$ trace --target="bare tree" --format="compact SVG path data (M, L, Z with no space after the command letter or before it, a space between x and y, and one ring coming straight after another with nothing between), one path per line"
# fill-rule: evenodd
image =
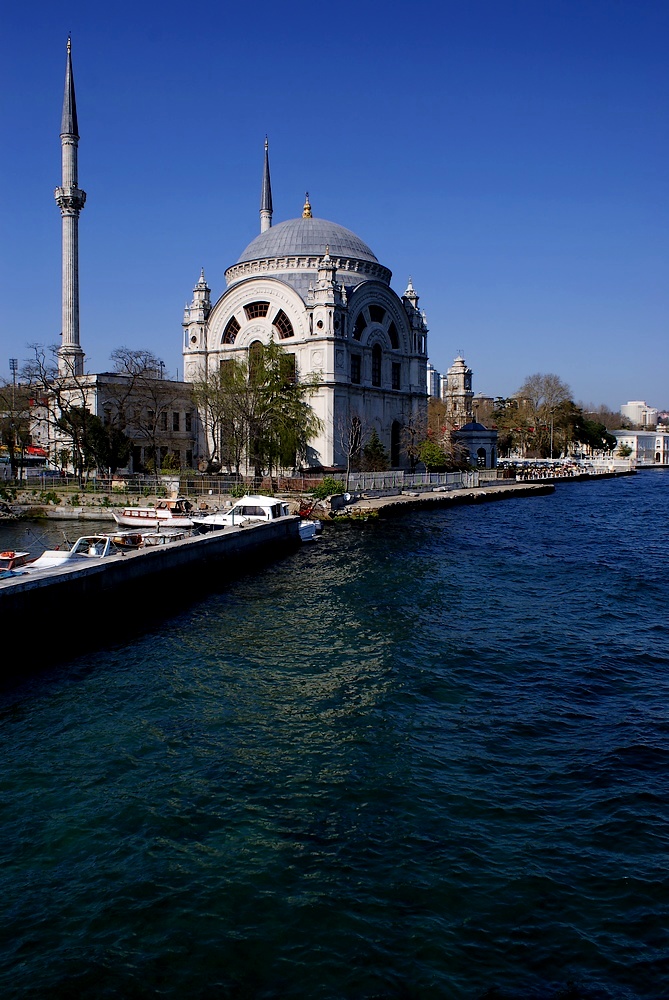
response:
M137 350L122 347L112 351L113 373L123 377L115 381L111 381L105 391L107 407L105 419L123 429L130 425L133 429L132 438L146 442L153 467L157 471L161 464L160 442L167 439L169 431L169 417L178 399L178 393L171 381L162 379L164 364L153 352L141 349Z
M571 400L571 391L568 385L555 374L536 373L527 377L515 395L527 403L533 418L536 443L540 449L546 450L546 443L545 439L550 433L550 457L553 453L553 446L554 428L556 413L560 407Z
M71 370L63 374L59 371L57 346L45 347L39 344L32 344L33 357L23 365L22 376L30 385L35 398L33 419L46 425L49 440L70 441L73 465L80 478L89 473L91 425L90 399L91 389L90 376L75 374L74 361L71 362Z
M336 425L336 431L339 448L346 461L345 491L348 491L351 472L359 468L363 448L370 434L370 427L354 412L339 416Z
M225 465L239 480L241 473L241 464L247 446L249 425L250 402L248 396L248 382L246 366L235 359L230 359L223 362L217 370L193 383L193 398L204 419L206 438L206 455L209 467Z
M402 429L402 441L404 449L409 461L410 471L413 474L420 459L420 454L421 446L427 436L427 416L420 413L414 413L407 420Z

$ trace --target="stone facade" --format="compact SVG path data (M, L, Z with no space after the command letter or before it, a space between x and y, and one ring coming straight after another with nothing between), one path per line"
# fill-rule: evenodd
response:
M612 432L616 436L617 446L615 455L620 447L630 450L629 458L633 466L669 466L669 433L665 429L657 428L656 430L638 431L625 429Z
M203 449L203 432L198 413L192 401L192 388L190 384L153 377L134 379L123 374L103 373L62 380L54 392L37 394L31 403L30 425L33 444L45 450L54 466L72 467L71 457L65 464L61 460L62 451L71 451L71 439L59 429L58 422L64 407L82 407L108 425L113 423L131 440L132 453L126 472L144 472L155 455L161 465L169 455L180 468L194 468Z
M446 407L446 420L453 427L460 427L472 420L473 414L472 403L474 394L472 388L472 371L461 356L458 356L448 370L445 383L442 388L442 397Z
M306 464L312 468L342 468L346 463L342 438L355 418L368 433L375 429L395 468L408 466L402 431L409 422L424 419L427 402L427 326L411 281L401 297L390 286L391 272L379 262L368 246L345 227L312 216L308 195L301 217L271 226L271 194L266 147L261 204L261 231L225 274L227 288L214 304L202 273L184 315L184 376L187 382L205 378L230 357L245 358L255 341L266 345L272 339L295 358L297 377L318 374L320 384L310 403L323 425L323 431L312 441Z
M68 38L65 87L61 126L62 172L62 185L55 190L55 198L61 212L62 224L62 337L59 353L59 371L62 376L81 376L84 370L84 353L80 346L79 311L78 219L86 200L86 193L78 187L78 126L71 56L71 44Z

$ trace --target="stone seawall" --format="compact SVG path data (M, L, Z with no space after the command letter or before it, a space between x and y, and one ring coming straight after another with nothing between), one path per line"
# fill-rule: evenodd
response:
M194 536L162 546L129 552L105 561L57 569L48 577L17 576L0 584L0 616L10 634L38 639L32 664L21 658L22 668L29 672L40 667L40 657L45 666L75 653L129 638L164 619L185 609L194 601L238 576L297 548L300 544L297 517L287 517L276 521ZM5 657L0 672L0 680L8 680L17 670L17 660Z
M369 517L384 517L399 516L411 510L426 510L468 504L475 504L505 499L533 497L554 493L555 487L552 483L530 483L456 489L442 492L434 490L422 493L416 491L406 492L398 496L375 496L367 494L346 507L335 512L336 520L346 519L357 520Z

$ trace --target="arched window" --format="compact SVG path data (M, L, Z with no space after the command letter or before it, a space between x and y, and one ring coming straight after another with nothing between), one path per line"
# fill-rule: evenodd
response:
M391 428L391 467L398 467L400 464L400 452L401 426L398 421L393 421Z
M262 374L262 359L264 351L264 345L259 341L253 341L249 348L249 356L248 360L249 372L249 378L252 382L257 380Z
M388 328L388 334L390 341L392 349L396 350L399 349L399 338L397 329L395 323L391 322Z
M381 387L382 375L382 350L379 344L375 344L372 350L372 386Z
M361 312L358 316L355 323L353 331L353 335L354 339L360 341L364 330L366 326L366 320L364 314Z
M477 466L480 468L486 468L487 457L485 448L482 447L477 450Z
M283 310L279 310L274 319L273 324L279 334L280 339L285 339L294 336L294 331L291 323L288 317Z
M225 328L223 336L223 344L233 344L240 329L240 325L235 316L232 316Z
M269 302L263 301L255 301L244 306L244 309L247 319L251 320L257 318L265 317L269 310Z

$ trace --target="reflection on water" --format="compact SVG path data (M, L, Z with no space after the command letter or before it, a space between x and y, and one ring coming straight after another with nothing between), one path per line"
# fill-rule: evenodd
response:
M70 547L79 537L100 532L110 532L116 528L116 522L111 518L107 520L89 520L51 519L7 521L0 520L0 548L27 551L33 556L39 556L45 549Z

